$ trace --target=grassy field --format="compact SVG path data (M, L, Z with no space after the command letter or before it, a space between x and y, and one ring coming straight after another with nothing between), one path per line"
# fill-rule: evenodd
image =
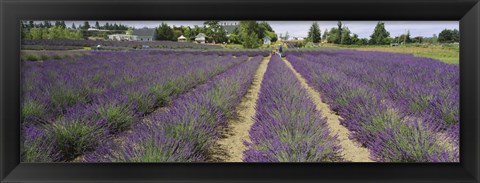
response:
M363 51L379 51L388 52L405 53L409 53L419 57L426 57L435 59L440 60L447 63L455 64L459 64L459 50L458 46L454 45L439 45L427 47L414 46L412 45L394 47L388 46L366 46L338 45L328 44L327 46L352 49Z

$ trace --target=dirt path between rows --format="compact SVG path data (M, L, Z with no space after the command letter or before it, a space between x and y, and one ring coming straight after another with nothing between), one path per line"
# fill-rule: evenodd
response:
M256 112L255 108L264 75L267 69L267 67L270 57L264 57L264 59L261 63L255 74L252 84L249 88L246 94L242 99L240 103L236 108L237 116L236 118L229 119L228 123L228 127L222 131L222 138L219 139L216 144L211 151L211 156L209 161L214 162L242 162L243 153L246 148L243 142L246 141L250 141L249 136L249 131L254 122L254 117Z
M316 110L320 111L321 115L325 117L327 121L327 124L332 133L333 134L337 134L340 145L342 148L342 156L346 161L357 162L373 162L369 157L370 154L368 149L363 147L357 142L353 141L348 138L349 132L347 128L341 125L339 121L340 117L333 112L326 103L322 102L321 98L320 93L313 88L308 85L306 80L295 70L289 61L283 58L288 67L292 70L300 82L302 86L306 89L310 97L316 105Z

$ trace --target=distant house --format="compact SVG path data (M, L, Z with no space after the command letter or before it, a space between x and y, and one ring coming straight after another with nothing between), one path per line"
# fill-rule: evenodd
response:
M201 44L205 44L206 39L206 35L203 33L199 33L195 38L195 40L196 42Z
M120 41L133 41L137 40L137 36L136 35L120 34L111 34L113 35L108 35L109 40Z
M271 44L271 38L269 36L265 36L263 39L263 44Z
M187 38L182 35L176 39L178 40L176 41L181 42L187 42Z
M153 28L143 28L141 29L134 29L132 35L137 37L137 39L135 40L142 41L151 41L155 40L156 36L155 35L155 29Z

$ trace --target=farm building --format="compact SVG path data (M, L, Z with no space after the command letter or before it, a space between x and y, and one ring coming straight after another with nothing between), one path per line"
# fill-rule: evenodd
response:
M265 36L263 39L263 44L271 44L271 38L269 36Z
M119 34L111 34L113 35L108 35L108 39L110 40L119 41L133 41L137 40L137 36L135 35Z
M187 42L187 38L182 35L176 39L178 40L176 41L181 42Z
M138 41L153 41L155 38L155 29L153 28L143 28L141 29L137 29L133 30L133 31L132 35L136 36Z
M206 35L203 33L199 33L195 38L195 40L196 42L201 44L205 44L206 39Z

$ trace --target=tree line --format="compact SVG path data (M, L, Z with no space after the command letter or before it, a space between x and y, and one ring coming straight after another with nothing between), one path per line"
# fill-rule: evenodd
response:
M101 30L107 30L116 33L120 31L126 31L132 28L122 24L113 23L115 24L106 23L101 26L97 20L92 27L88 21L84 21L83 24L78 25L78 26L74 23L68 28L64 21L53 21L55 22L47 21L40 22L30 21L21 21L21 27L22 29L21 34L22 38L31 39L84 39L90 36L95 36L106 37L107 33L90 33L86 31L90 28L95 28Z
M373 32L370 36L370 39L364 38L359 38L357 34L351 32L348 27L343 25L341 21L338 21L337 26L332 28L329 30L326 29L322 35L319 27L317 22L313 22L308 32L308 35L305 41L307 42L318 43L322 42L339 44L348 45L384 45L394 43L402 44L409 43L449 43L460 42L460 32L456 29L451 30L449 29L445 29L439 33L439 35L434 34L432 37L426 38L419 36L411 38L409 30L406 34L399 35L401 36L391 37L389 32L385 28L385 23L380 21L376 25Z
M24 39L84 39L84 36L81 30L73 30L67 27L64 21L57 21L53 24L49 21L45 21L41 23L35 23L32 21L26 22L21 22L21 37Z
M156 29L156 38L159 40L169 40L174 41L182 35L188 39L189 41L193 41L199 33L204 33L207 39L211 42L219 43L223 43L242 44L246 48L257 48L263 45L263 37L269 36L272 42L276 42L278 38L271 26L267 22L247 21L240 21L232 33L227 35L227 32L224 28L220 23L220 21L215 21L211 20L204 22L204 26L200 27L201 26L196 25L192 27L188 26L183 26L177 27L175 26L171 27L164 22L159 25Z

